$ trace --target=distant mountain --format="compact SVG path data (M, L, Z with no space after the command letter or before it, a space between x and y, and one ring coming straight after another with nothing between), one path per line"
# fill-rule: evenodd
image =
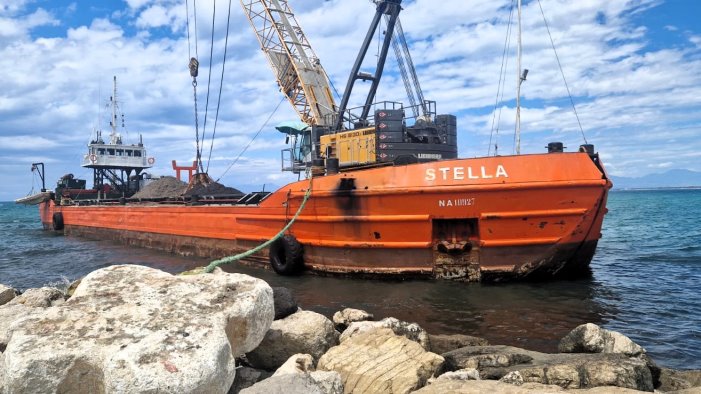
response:
M611 176L614 185L614 189L652 188L685 187L701 187L701 172L682 169L673 169L663 173L651 174L641 177L636 178L626 177Z

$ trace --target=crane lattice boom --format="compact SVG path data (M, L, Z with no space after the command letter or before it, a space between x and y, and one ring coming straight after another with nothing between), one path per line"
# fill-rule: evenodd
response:
M328 126L334 123L336 107L330 88L328 77L298 23L286 0L240 0L243 8L255 32L261 46L274 72L281 90L286 96L300 116L301 120L311 125Z

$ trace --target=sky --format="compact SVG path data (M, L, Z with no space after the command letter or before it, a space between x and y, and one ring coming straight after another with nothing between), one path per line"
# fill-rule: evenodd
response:
M103 1L37 0L0 0L0 201L14 200L42 187L36 174L29 171L33 162L45 162L47 188L53 188L57 179L68 172L91 182L91 171L79 166L96 129L109 134L108 106L114 75L118 82L117 102L126 122L118 129L126 143L136 143L141 135L150 155L155 158L153 175L174 175L170 160L191 164L196 151L195 101L197 105L197 130L205 132L204 155L212 178L246 191L270 189L296 179L292 174L280 172L280 152L286 140L273 126L299 117L280 92L239 1L217 0L107 0ZM522 85L521 114L521 153L543 153L548 142L561 141L572 151L585 141L594 144L610 174L634 177L676 169L701 170L701 2L689 0L524 0L522 16L523 67L530 71ZM457 115L459 156L474 157L494 154L495 143L501 156L514 153L516 71L515 62L515 21L510 18L513 0L404 0L400 17L425 98L437 101L437 112ZM297 19L336 89L343 89L375 9L370 0L288 0ZM381 100L408 102L391 52L377 97ZM192 55L200 60L196 101L187 64ZM367 85L358 84L351 99L351 106L361 105ZM373 42L365 66L371 69L378 47ZM503 89L499 90L504 51L507 54ZM559 57L553 54L548 27ZM211 138L215 118L217 126L213 145ZM568 85L563 84L558 59Z

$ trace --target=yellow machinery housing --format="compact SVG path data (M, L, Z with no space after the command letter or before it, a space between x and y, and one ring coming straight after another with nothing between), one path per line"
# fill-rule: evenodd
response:
M326 135L320 137L320 149L323 157L337 157L339 160L339 166L342 167L361 164L370 164L376 162L376 130L374 126L372 127L358 129Z

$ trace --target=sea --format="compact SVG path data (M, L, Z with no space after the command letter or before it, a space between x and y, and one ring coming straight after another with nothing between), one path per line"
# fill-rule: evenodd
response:
M295 277L282 277L267 269L232 265L224 267L226 271L246 273L263 279L273 286L283 286L292 290L302 308L319 312L329 317L336 311L349 307L367 310L377 318L392 317L417 323L432 334L466 334L485 338L493 344L506 344L539 351L555 352L560 339L578 325L589 322L626 335L645 348L658 365L676 369L701 369L701 190L652 190L614 191L610 195L601 239L592 264L593 276L585 279L534 283L470 284L436 280L374 280L328 277L306 274ZM45 286L65 287L72 281L94 270L116 264L140 264L175 273L206 265L206 260L118 244L108 240L87 240L42 230L37 209L3 201L0 205L0 283L20 289Z

